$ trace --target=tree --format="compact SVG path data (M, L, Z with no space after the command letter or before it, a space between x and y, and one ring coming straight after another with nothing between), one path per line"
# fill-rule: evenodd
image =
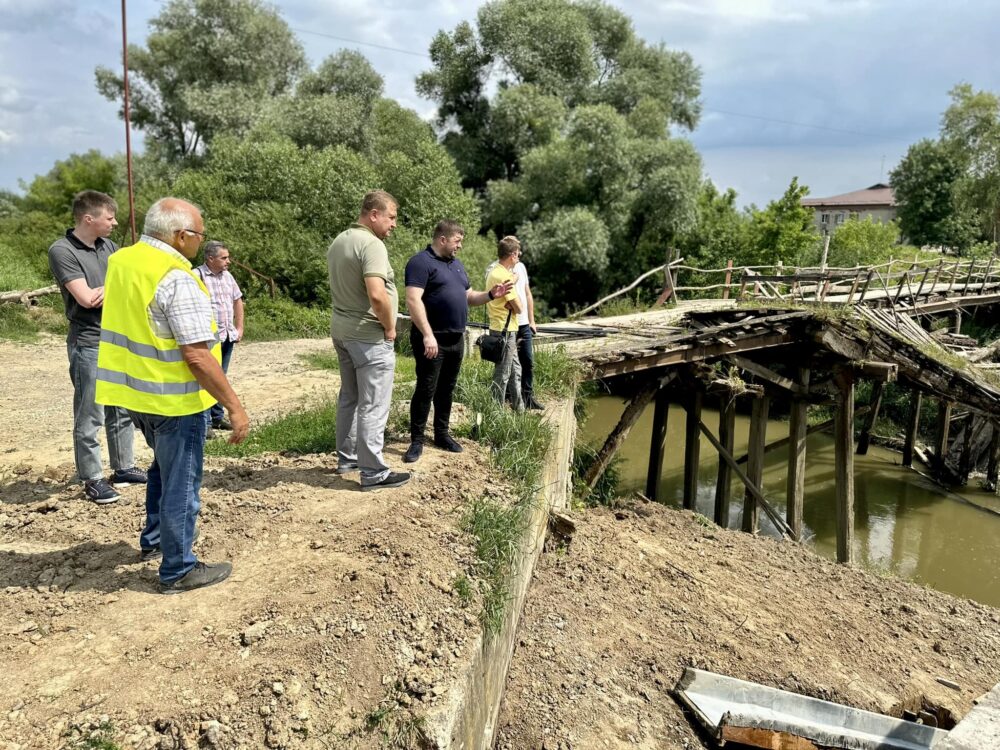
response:
M447 130L444 143L459 165L466 185L482 191L489 180L516 178L525 147L539 146L540 142L524 143L522 130L509 127L510 106L504 114L505 99L516 95L542 107L547 117L557 110L556 100L568 110L584 105L606 105L623 116L636 111L655 112L659 127L655 134L665 137L671 124L692 130L699 118L700 73L687 54L669 51L661 45L651 46L636 36L632 23L622 12L598 0L493 0L481 6L477 16L478 31L464 21L451 33L439 31L429 48L434 68L417 77L418 92L438 102L438 124ZM495 86L500 93L490 101L487 93ZM527 86L523 94L504 93ZM551 134L550 123L539 129Z
M900 163L889 175L894 192L901 231L907 240L917 245L965 245L971 237L961 236L962 222L956 222L955 217L960 211L957 201L956 189L963 172L955 151L938 141L924 139L911 146Z
M748 252L743 261L750 265L776 265L779 261L787 265L797 265L807 260L808 254L817 247L818 235L813 224L813 210L801 205L801 201L808 193L808 187L799 185L795 176L781 198L771 202L763 211L752 207L749 231Z
M73 196L85 189L97 190L112 195L124 192L124 159L120 157L106 157L96 150L91 150L84 154L72 154L67 159L59 161L44 175L37 176L28 184L20 183L26 194L21 201L24 210L42 212L71 223L72 217L71 207Z
M130 89L132 124L148 133L147 148L154 148L171 160L198 154L218 132L240 133L248 129L258 115L261 102L290 91L305 68L304 52L293 34L274 9L258 0L171 0L152 21L146 47L129 46ZM96 71L98 91L111 101L122 101L124 79L114 71L100 66Z
M888 261L893 254L899 255L900 229L896 222L877 222L870 216L863 220L853 218L838 227L831 237L828 259L828 265L835 267L848 267L877 265Z
M705 180L697 200L697 219L693 227L682 235L677 243L678 249L689 265L706 269L723 267L730 259L737 265L741 264L748 253L750 220L748 215L736 208L737 193L732 189L720 192L711 181ZM706 279L706 283L717 283L718 277L710 281Z

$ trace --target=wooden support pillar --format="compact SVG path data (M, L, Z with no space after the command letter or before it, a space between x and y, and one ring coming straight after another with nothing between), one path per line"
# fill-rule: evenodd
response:
M902 463L904 467L912 467L914 448L918 432L919 422L922 403L922 393L919 391L914 391L911 400L911 407L903 450Z
M652 379L645 384L629 403L616 426L612 431L584 476L584 482L588 489L593 489L643 411L660 387L660 380Z
M853 433L854 411L854 386L853 373L846 369L839 371L837 376L838 394L835 421L835 484L837 519L837 562L849 564L853 562L854 516L854 456Z
M991 425L992 432L990 440L986 481L988 490L996 492L998 481L998 466L1000 466L1000 424L994 421Z
M789 459L786 495L786 520L794 538L797 542L802 539L806 462L806 439L808 431L808 422L807 418L808 402L800 396L793 398L790 417L789 436ZM798 383L805 389L809 388L810 372L809 368L799 368Z
M766 429L769 411L769 398L766 394L753 401L752 407L749 437L747 475L751 483L759 488L762 482L764 459L766 444ZM742 521L742 530L751 533L756 533L759 529L759 508L755 495L748 490L744 496L744 507Z
M885 386L884 382L878 381L873 384L870 406L871 407L866 418L862 431L859 437L856 451L858 455L866 455L870 445L870 436L879 412Z
M950 427L952 403L942 400L939 402L938 419L935 444L935 459L941 467L942 466L948 453L948 448L950 433Z
M973 430L975 421L975 417L974 413L970 411L967 416L964 423L963 437L959 465L959 472L961 481L963 485L967 484L969 475L971 471L972 456Z
M700 459L700 426L703 401L703 393L699 386L691 395L686 405L685 455L684 476L683 507L693 511L696 507L698 480L698 471Z
M956 308L954 312L953 333L957 334L961 334L962 320L962 312L961 308Z
M732 480L732 469L727 461L721 460L719 462L714 511L714 519L716 523L724 528L728 528L730 520L730 504ZM736 410L735 394L723 395L720 407L719 441L723 448L732 456L734 450L734 441Z
M669 403L666 388L660 388L656 395L647 474L646 489L646 496L653 501L658 501L658 491L662 470L668 419Z

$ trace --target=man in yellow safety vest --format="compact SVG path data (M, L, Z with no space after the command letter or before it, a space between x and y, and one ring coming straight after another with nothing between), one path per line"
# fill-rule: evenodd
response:
M148 472L145 527L140 537L141 560L159 559L160 593L173 594L215 584L226 579L232 570L229 562L209 564L198 561L192 550L196 532L206 426L206 410L218 401L228 410L233 428L230 443L242 442L248 434L248 416L223 372L209 293L190 265L205 237L203 218L197 206L176 198L162 198L149 209L140 242L117 251L109 260L105 288L96 391L96 403L126 408L155 454Z

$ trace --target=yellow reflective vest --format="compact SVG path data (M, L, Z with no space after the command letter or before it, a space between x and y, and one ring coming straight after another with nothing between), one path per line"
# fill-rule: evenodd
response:
M123 407L134 411L165 416L182 416L204 411L217 401L200 386L187 364L175 339L158 337L153 331L147 309L154 297L158 284L168 272L178 269L190 274L207 297L209 293L202 280L192 272L190 263L141 241L136 244L122 249L110 255L105 284L95 401L100 404ZM221 345L217 342L212 345L212 355L221 363ZM212 320L212 332L217 332L216 322Z

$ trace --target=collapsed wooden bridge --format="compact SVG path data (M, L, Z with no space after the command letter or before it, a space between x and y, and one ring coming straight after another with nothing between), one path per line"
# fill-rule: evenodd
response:
M744 485L742 529L757 532L762 511L781 535L796 539L802 538L807 433L833 428L835 447L838 560L851 563L854 531L854 454L867 452L887 382L896 382L910 390L910 413L903 447L903 464L911 467L915 453L948 483L965 483L976 460L975 445L988 455L987 482L996 488L1000 450L1000 376L973 362L985 360L995 351L958 334L962 309L1000 303L1000 274L991 261L960 266L910 269L871 290L877 269L854 269L854 273L810 272L777 276L744 271L737 281L727 277L725 289L738 288L745 301L724 299L684 301L671 308L629 316L581 320L575 325L602 333L596 338L573 337L564 343L567 352L584 364L591 378L623 380L631 398L620 420L606 440L584 479L593 487L648 404L655 404L645 494L655 500L662 469L669 402L678 401L685 407L683 506L694 509L702 434L720 456L714 506L714 521L728 527L733 476ZM765 452L790 445L784 516L771 504L761 488ZM937 400L939 417L932 453L923 453L916 442L923 398ZM773 399L789 404L789 438L768 445L764 433ZM734 455L734 432L737 401L752 399L748 455ZM808 425L809 406L833 406L833 418L819 425ZM965 415L956 448L950 438L951 410L963 408ZM701 417L707 399L717 401L720 418L715 431ZM872 382L870 402L859 407L855 403L856 386L865 379ZM927 327L943 314L952 316L946 327L930 334ZM855 441L855 418L865 417ZM691 289L672 285L674 292Z

